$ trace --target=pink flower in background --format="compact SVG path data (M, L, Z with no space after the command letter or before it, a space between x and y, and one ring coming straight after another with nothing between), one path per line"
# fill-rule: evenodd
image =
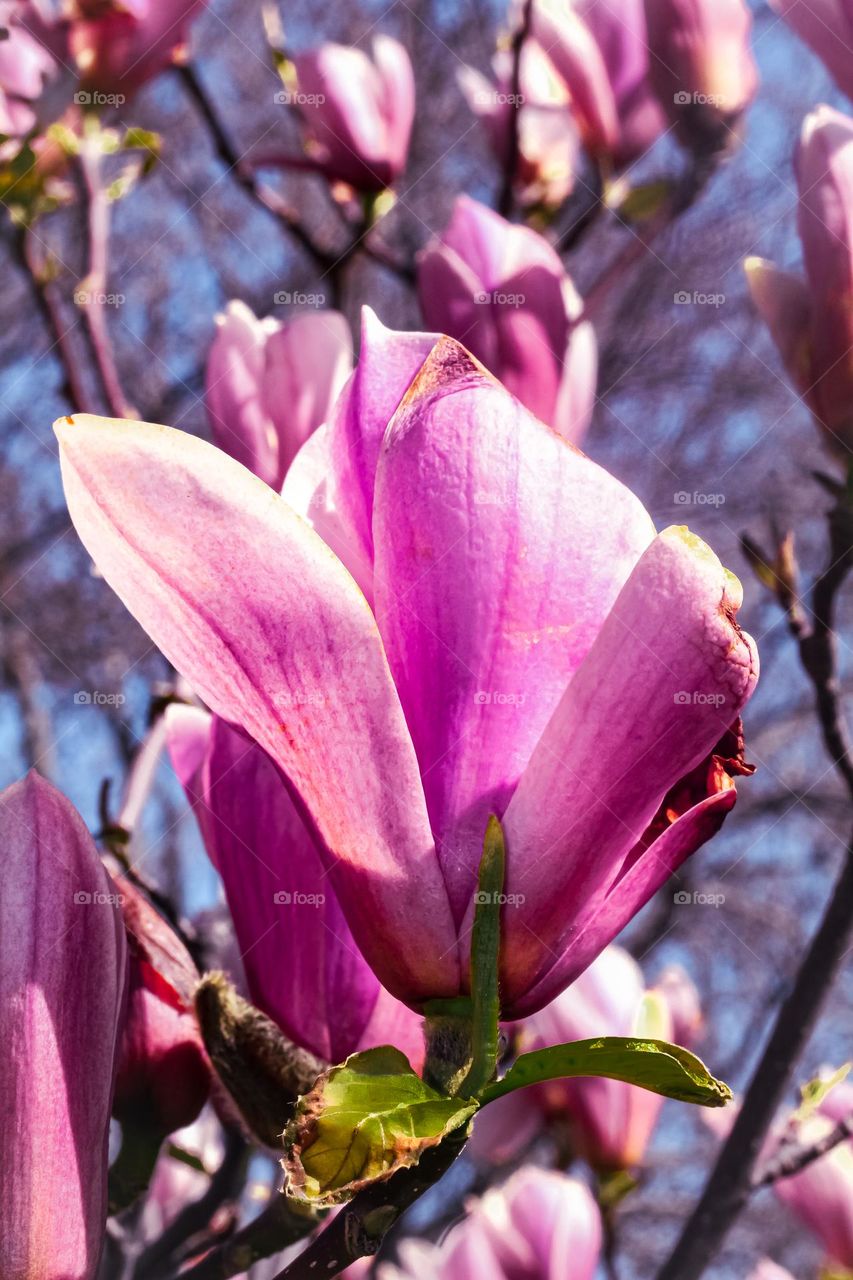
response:
M698 991L687 973L679 966L673 965L664 970L655 983L652 992L662 996L668 1008L672 1023L672 1042L692 1050L704 1034L705 1023Z
M853 1270L853 1138L841 1143L793 1176L777 1180L773 1185L775 1193L785 1206L814 1234L824 1247L830 1264L845 1270ZM786 1136L792 1136L797 1142L808 1145L819 1141L835 1128L838 1123L853 1116L853 1085L841 1084L833 1088L812 1116L796 1123Z
M326 418L352 369L353 353L349 327L340 312L320 310L303 313L284 323L271 317L259 321L244 303L234 300L217 319L217 332L208 357L206 372L206 404L215 444L279 491L288 466L305 440Z
M752 20L745 0L644 0L651 57L650 78L662 108L684 144L702 153L719 149L729 142L735 127L756 93L759 78L749 44Z
M748 1280L795 1280L791 1273L768 1258L761 1259L749 1275Z
M528 1145L554 1119L566 1127L572 1150L600 1171L634 1168L642 1163L664 1099L645 1090L610 1079L596 1077L560 1080L512 1094L491 1105L475 1121L471 1149L474 1158L490 1164L499 1164ZM546 1007L516 1027L522 1053L567 1042L608 1035L650 1037L683 1043L676 1034L676 1022L664 991L672 991L681 1010L689 1003L698 1009L698 995L684 974L667 978L664 984L647 991L641 970L627 952L610 945L573 984Z
M8 24L8 35L0 43L0 133L16 138L22 137L35 127L38 120L39 102L47 83L57 75L59 67L51 53L24 28L12 20L15 14L14 7L5 11L0 8L0 21Z
M405 169L415 107L415 82L410 60L404 45L387 36L379 35L372 41L372 57L361 50L331 43L293 57L298 80L298 110L311 139L311 163L332 180L342 181L363 192L378 192L392 185Z
M617 167L634 161L649 148L666 128L666 118L651 87L649 75L650 58L643 0L573 0L573 8L588 26L600 50L615 101L619 131L612 158Z
M749 258L745 264L752 297L774 340L793 383L811 411L830 446L846 456L853 447L853 235L850 230L853 207L853 121L828 106L818 106L804 121L795 163L799 192L799 226L806 278L783 271L763 259Z
M575 118L590 154L617 167L633 161L651 145L665 128L664 116L650 87L648 42L642 0L535 0L532 18L532 31L542 44L568 89Z
M533 229L512 223L465 195L456 199L451 220L442 235L433 239L419 255L417 285L426 324L461 341L534 414L572 442L579 443L588 427L594 403L597 372L597 348L593 325L582 318L582 303L554 248Z
M379 1264L378 1280L510 1280L594 1280L601 1252L602 1230L599 1211L589 1190L580 1182L561 1173L528 1166L515 1173L504 1185L489 1190L481 1199L469 1205L466 1218L454 1227L440 1246L406 1240L400 1247L400 1265Z
M125 979L125 933L112 882L103 867L91 837L71 804L34 772L0 795L0 857L4 887L0 900L0 1035L4 1047L0 1064L0 1118L6 1139L0 1173L0 1274L8 1280L92 1280L98 1270L107 1210L107 1143Z
M297 812L279 772L266 754L222 721L197 708L174 706L167 713L169 746L175 768L196 813L209 856L222 878L253 1002L278 1023L289 1038L327 1062L338 1063L355 1051L390 1043L401 1049L419 1070L424 1055L420 1017L388 995L358 951L308 829Z
M284 501L228 456L192 436L162 426L82 417L57 423L67 498L74 522L102 574L211 709L252 736L277 764L310 831L356 943L386 989L412 1007L466 992L477 871L488 814L501 816L509 848L502 981L505 1017L520 1017L544 1006L582 972L681 863L717 830L736 798L731 775L745 771L736 721L758 678L754 646L734 622L742 589L707 546L682 528L660 534L632 493L535 418L453 340L414 334L396 335L368 322L358 371L329 422L309 439L287 475ZM355 569L369 600L312 524Z
M210 1071L192 1008L192 995L199 976L195 965L178 936L134 886L123 877L116 877L115 886L122 898L122 911L128 936L129 956L129 984L127 1010L123 1026L114 1107L116 1118L164 1136L193 1122L207 1099L210 1085Z
M53 8L30 0L18 0L19 19L42 46L68 67L75 68L80 86L76 99L83 106L119 105L146 82L183 57L191 23L205 4L205 0L68 0L67 4ZM110 103L103 102L98 95L105 95L118 100Z
M674 1032L672 1015L663 995L655 991L647 992L640 967L626 952L612 945L558 998L526 1022L522 1031L524 1050L606 1035L647 1037L672 1041ZM543 1086L535 1101L548 1113L567 1120L576 1152L599 1170L630 1169L641 1164L664 1099L643 1089L601 1077L559 1080Z
M547 55L536 40L529 38L522 47L520 90L523 99L522 108L517 114L518 142L518 195L522 204L555 207L564 201L574 187L580 141L568 90ZM462 67L458 79L470 108L484 122L496 159L503 167L508 162L514 109L512 103L512 54L502 49L493 58L494 84L472 67Z
M849 0L769 0L770 7L785 20L797 34L823 61L839 88L849 97L853 96L853 3Z

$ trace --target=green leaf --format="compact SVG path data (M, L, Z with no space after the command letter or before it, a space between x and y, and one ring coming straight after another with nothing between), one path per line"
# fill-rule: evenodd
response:
M498 1050L500 1005L499 988L500 917L504 883L506 858L503 832L499 820L492 815L488 822L479 870L471 948L472 1036L472 1064L459 1090L461 1097L478 1096L495 1074Z
M681 1101L715 1107L725 1105L732 1097L730 1087L713 1077L698 1057L684 1049L661 1040L618 1037L605 1037L546 1048L520 1056L503 1078L486 1089L480 1097L483 1105L519 1088L558 1078L601 1076L626 1082Z
M390 1178L398 1170L416 1164L424 1151L440 1143L450 1132L468 1122L479 1104L448 1098L431 1088L414 1072L404 1054L388 1045L350 1056L345 1063L323 1074L311 1092L300 1099L295 1115L285 1131L285 1156L283 1164L288 1176L288 1196L324 1207L344 1202L365 1185Z
M848 1062L831 1074L816 1077L800 1087L801 1104L790 1118L792 1122L802 1122L810 1118L833 1089L846 1079L851 1070L852 1063Z

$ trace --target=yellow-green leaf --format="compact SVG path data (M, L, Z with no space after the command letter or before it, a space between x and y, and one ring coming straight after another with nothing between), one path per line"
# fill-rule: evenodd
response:
M347 1200L366 1184L390 1178L398 1170L416 1164L425 1150L438 1144L446 1135L469 1121L477 1109L477 1102L445 1097L429 1086L415 1073L403 1053L387 1045L354 1055L322 1075L312 1091L299 1100L295 1116L286 1129L284 1166L288 1177L287 1195L318 1205L335 1205Z

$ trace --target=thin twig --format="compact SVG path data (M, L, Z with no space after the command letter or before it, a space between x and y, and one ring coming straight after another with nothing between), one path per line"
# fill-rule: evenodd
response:
M809 1144L790 1144L769 1160L754 1176L751 1184L753 1191L768 1186L778 1181L797 1174L853 1136L853 1113L839 1123L822 1138Z
M101 146L98 134L93 133L81 139L80 162L87 198L87 222L89 259L87 277L74 296L84 313L97 366L112 417L120 418L135 418L137 413L125 397L117 369L107 322L108 251L110 230L110 199L103 182Z
M194 1266L180 1272L180 1280L227 1280L248 1270L256 1262L272 1257L301 1240L318 1226L318 1218L285 1198L280 1192L274 1192L271 1201L255 1219L220 1247L214 1249Z
M159 1280L171 1270L170 1263L187 1241L208 1227L215 1213L224 1205L237 1199L245 1179L250 1153L246 1143L236 1131L230 1130L225 1133L225 1152L221 1163L203 1196L183 1209L162 1233L139 1257L133 1270L133 1280Z
M32 232L24 227L16 230L14 246L17 259L26 272L31 283L37 306L52 339L52 349L58 354L63 374L63 394L75 414L93 408L83 379L81 360L71 337L79 326L76 319L69 324L65 323L56 285L51 279L43 261L39 257Z
M510 87L510 112L508 145L501 189L498 202L498 210L503 217L509 217L513 209L514 191L519 165L521 146L521 131L522 89L521 66L524 46L530 34L533 12L533 0L525 0L522 20L512 39L512 65Z

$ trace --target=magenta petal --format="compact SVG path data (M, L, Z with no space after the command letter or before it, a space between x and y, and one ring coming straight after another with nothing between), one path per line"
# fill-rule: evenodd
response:
M196 810L209 853L222 878L252 998L296 1042L333 1064L359 1049L382 1043L398 1043L391 1037L398 1031L407 1042L396 1047L420 1050L422 1043L417 1016L387 995L378 1009L381 985L357 949L315 845L291 799L281 775L264 751L215 717L210 728L210 748L202 770ZM184 717L175 717L170 710L169 738L173 756L186 760L185 729L193 730Z
M617 481L533 417L451 339L439 341L391 424L378 468L374 519L376 614L419 759L430 816L454 910L460 920L471 901L488 814L501 813L575 670L581 665L621 587L655 534L652 523L637 499Z
M637 564L536 747L504 816L508 853L508 891L524 897L523 907L506 913L507 954L512 958L503 986L510 1006L534 985L534 973L548 970L565 947L588 900L610 885L652 821L669 789L712 752L751 694L757 678L757 656L752 642L737 626L733 616L743 597L740 585L705 544L684 529L672 528L657 537Z
M581 974L691 855L716 834L736 802L736 791L732 788L706 798L675 821L610 888L601 890L579 914L566 935L561 956L515 1006L514 1015L521 1017L542 1008Z
M586 22L574 9L558 0L540 0L533 8L533 33L546 50L555 67L563 78L571 94L575 113L587 146L594 155L611 155L617 147L619 135L618 117L613 90L600 47Z
M125 933L114 887L102 865L90 835L70 803L38 775L32 774L0 795L0 855L4 888L0 900L0 1040L0 1104L5 1141L0 1173L0 1274L9 1280L88 1280L97 1273L106 1219L107 1149L120 1020L125 988Z
M758 257L749 257L744 264L748 286L755 306L768 328L785 367L797 390L804 393L809 391L812 383L811 364L811 338L812 306L808 287L801 277L778 269L771 263Z
M214 447L169 427L82 417L57 423L66 495L73 521L102 574L171 661L215 712L246 730L279 765L335 876L339 896L358 944L379 977L397 997L412 1003L458 992L459 980L455 931L430 832L416 758L372 614L353 580L317 535L268 487ZM418 921L418 947L411 947L412 921Z

